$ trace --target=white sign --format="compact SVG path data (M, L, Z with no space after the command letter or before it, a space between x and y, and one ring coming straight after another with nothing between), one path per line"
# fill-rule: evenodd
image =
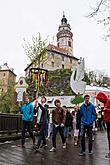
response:
M20 77L16 86L17 97L17 101L23 101L23 93L26 92L26 89L28 86L26 82L24 77Z

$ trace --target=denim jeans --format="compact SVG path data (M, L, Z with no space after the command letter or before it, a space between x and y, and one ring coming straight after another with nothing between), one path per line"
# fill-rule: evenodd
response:
M53 147L57 148L56 147L56 136L58 132L59 131L62 141L63 145L65 143L64 132L63 128L64 129L65 128L58 126L59 127L55 127L55 125L53 125L53 129L52 140Z
M34 144L35 142L35 138L32 131L31 126L32 126L32 122L30 121L24 121L23 119L23 123L22 134L22 138L21 141L23 146L25 143L25 132L27 127L27 131L29 132L29 134L33 141Z
M45 130L45 126L46 124L44 122L43 124L39 124L39 130L40 130L37 143L37 147L39 148L41 144L42 141L42 145L46 145L46 141Z
M89 141L88 144L88 149L90 153L92 150L92 134L93 136L92 130L93 126L90 125L90 126L81 125L80 135L81 145L81 151L84 152L85 152L86 147L85 146L85 134L87 131L87 136Z
M68 136L68 127L66 126L64 126L64 138L66 139Z

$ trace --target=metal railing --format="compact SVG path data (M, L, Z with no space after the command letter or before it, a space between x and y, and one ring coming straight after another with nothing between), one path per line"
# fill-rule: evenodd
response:
M22 122L21 115L15 114L0 114L0 134L7 133L16 133L21 132L22 128ZM33 127L32 127L34 131L36 128L36 117L35 115L33 123Z

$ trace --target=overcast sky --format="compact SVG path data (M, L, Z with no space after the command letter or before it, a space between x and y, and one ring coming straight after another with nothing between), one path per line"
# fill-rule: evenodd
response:
M23 38L30 42L32 36L37 34L40 32L43 38L46 38L48 35L52 41L53 35L56 41L56 35L64 11L67 19L70 24L73 34L73 38L74 56L78 58L83 57L85 58L85 62L86 68L93 70L97 69L102 71L102 70L110 76L110 41L105 42L102 38L103 32L103 27L96 24L95 20L89 19L85 17L89 11L91 3L94 0L0 0L0 66L6 62L7 62L10 68L14 68L14 72L18 75L18 79L20 76L24 76L24 70L29 62L28 58L25 54L24 50L22 46L23 42Z

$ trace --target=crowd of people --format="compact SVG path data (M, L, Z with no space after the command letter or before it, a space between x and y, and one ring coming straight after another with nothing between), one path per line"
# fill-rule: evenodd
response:
M22 119L23 123L22 128L22 132L21 147L25 147L25 133L27 128L27 132L28 131L33 142L33 149L37 152L40 148L44 147L44 149L47 145L48 140L52 142L52 148L48 151L52 152L56 152L57 150L57 135L58 131L61 138L62 144L62 148L65 149L67 148L67 139L69 136L73 137L74 146L80 145L80 151L79 156L84 156L87 152L89 156L93 154L93 141L97 130L101 131L107 129L107 133L109 144L109 153L105 156L110 159L110 113L108 109L110 108L109 106L110 101L104 93L100 93L95 97L104 104L104 108L100 107L100 111L96 114L96 107L90 102L90 98L89 94L84 96L84 101L81 106L77 105L75 106L73 111L71 113L70 110L65 106L67 105L61 105L61 101L57 98L54 102L55 108L49 110L49 107L46 102L46 97L42 96L40 102L37 97L34 104L32 103L29 96L26 97L26 103L23 105L19 104L19 110L22 115ZM36 139L31 128L32 122L33 124L33 120L35 113L37 116L37 122L36 120L37 130L39 135ZM86 153L86 143L88 139L88 148ZM108 113L108 115L105 114L105 108Z

